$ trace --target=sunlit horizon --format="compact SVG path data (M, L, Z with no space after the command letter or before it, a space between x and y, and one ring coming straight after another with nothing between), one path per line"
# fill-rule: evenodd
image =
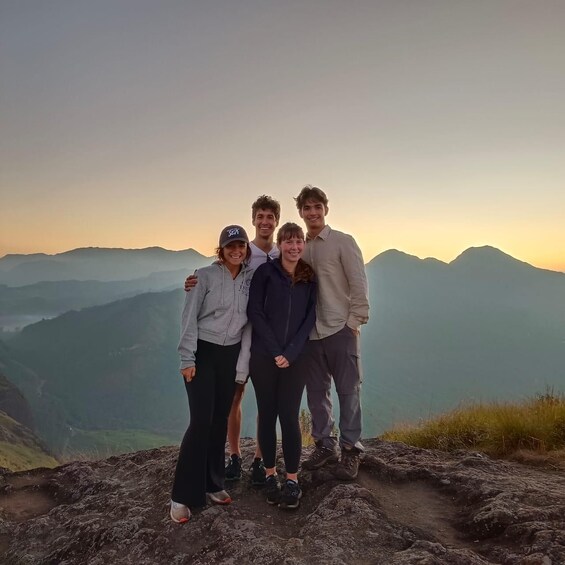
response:
M421 258L432 257L448 262L470 247L489 245L537 267L565 272L565 2L538 3L519 0L484 2L361 0L353 4L321 1L289 4L268 0L211 3L171 2L165 6L133 0L110 2L33 1L0 5L2 92L0 99L0 256L10 253L62 252L81 247L163 248L177 250L191 247L208 256L213 253L221 226L238 222L251 230L250 207L259 194L270 194L282 203L281 221L300 221L292 198L308 183L326 190L330 201L329 225L355 236L367 262L383 250L396 249Z
M434 254L418 251L414 248L402 248L398 246L383 248L377 248L371 252L361 246L365 263L369 262L382 253L393 250L422 259L435 259L448 264L454 260L465 251L470 248L493 247L510 256L538 268L561 273L565 273L565 262L553 261L548 253L546 260L533 259L515 254L504 248L488 242L483 242L470 245L450 254ZM200 246L192 245L177 247L156 244L138 245L78 245L74 247L55 248L48 251L38 249L32 250L13 251L0 254L0 259L10 255L23 255L44 254L50 257L78 249L88 249L92 248L103 249L114 249L141 250L153 248L159 248L169 251L177 252L192 249L204 256L212 257L215 249L215 244L211 245L207 242Z

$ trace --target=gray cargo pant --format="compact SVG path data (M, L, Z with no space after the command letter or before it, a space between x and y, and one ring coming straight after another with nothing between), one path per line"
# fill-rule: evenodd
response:
M355 336L350 327L346 326L335 334L319 340L310 340L307 345L306 366L307 378L306 385L308 406L312 417L312 435L317 445L335 449L338 439L331 435L335 422L332 411L331 381L333 377L339 401L340 411L339 431L340 435L339 442L341 447L355 447L363 452L363 447L360 442L361 434L361 407L360 398L361 378L359 336Z

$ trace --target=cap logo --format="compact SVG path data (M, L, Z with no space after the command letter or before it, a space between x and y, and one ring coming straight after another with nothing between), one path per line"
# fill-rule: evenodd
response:
M238 228L231 228L227 230L226 230L228 234L228 238L229 236L230 238L239 234L240 233Z

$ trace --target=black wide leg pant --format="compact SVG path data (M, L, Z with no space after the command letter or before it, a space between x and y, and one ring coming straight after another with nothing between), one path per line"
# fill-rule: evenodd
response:
M241 345L221 346L198 339L195 363L196 375L190 383L184 381L188 397L190 412L190 423L181 443L172 492L172 499L189 507L197 507L206 505L206 493L224 490L225 462L225 447L228 418L235 390L236 365Z

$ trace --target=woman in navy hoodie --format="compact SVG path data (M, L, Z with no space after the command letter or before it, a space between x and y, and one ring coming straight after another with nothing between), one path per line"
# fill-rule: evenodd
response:
M315 275L311 267L301 259L305 244L303 231L296 223L286 223L278 230L277 243L280 250L280 258L266 263L257 268L251 283L247 313L253 329L249 372L255 389L258 409L258 439L262 450L267 474L266 493L268 504L278 504L282 508L297 508L302 495L297 476L302 446L299 418L300 404L306 380L303 364L306 342L315 323L316 289ZM281 489L276 473L276 423L278 417L282 433L282 443L286 472L286 480Z

